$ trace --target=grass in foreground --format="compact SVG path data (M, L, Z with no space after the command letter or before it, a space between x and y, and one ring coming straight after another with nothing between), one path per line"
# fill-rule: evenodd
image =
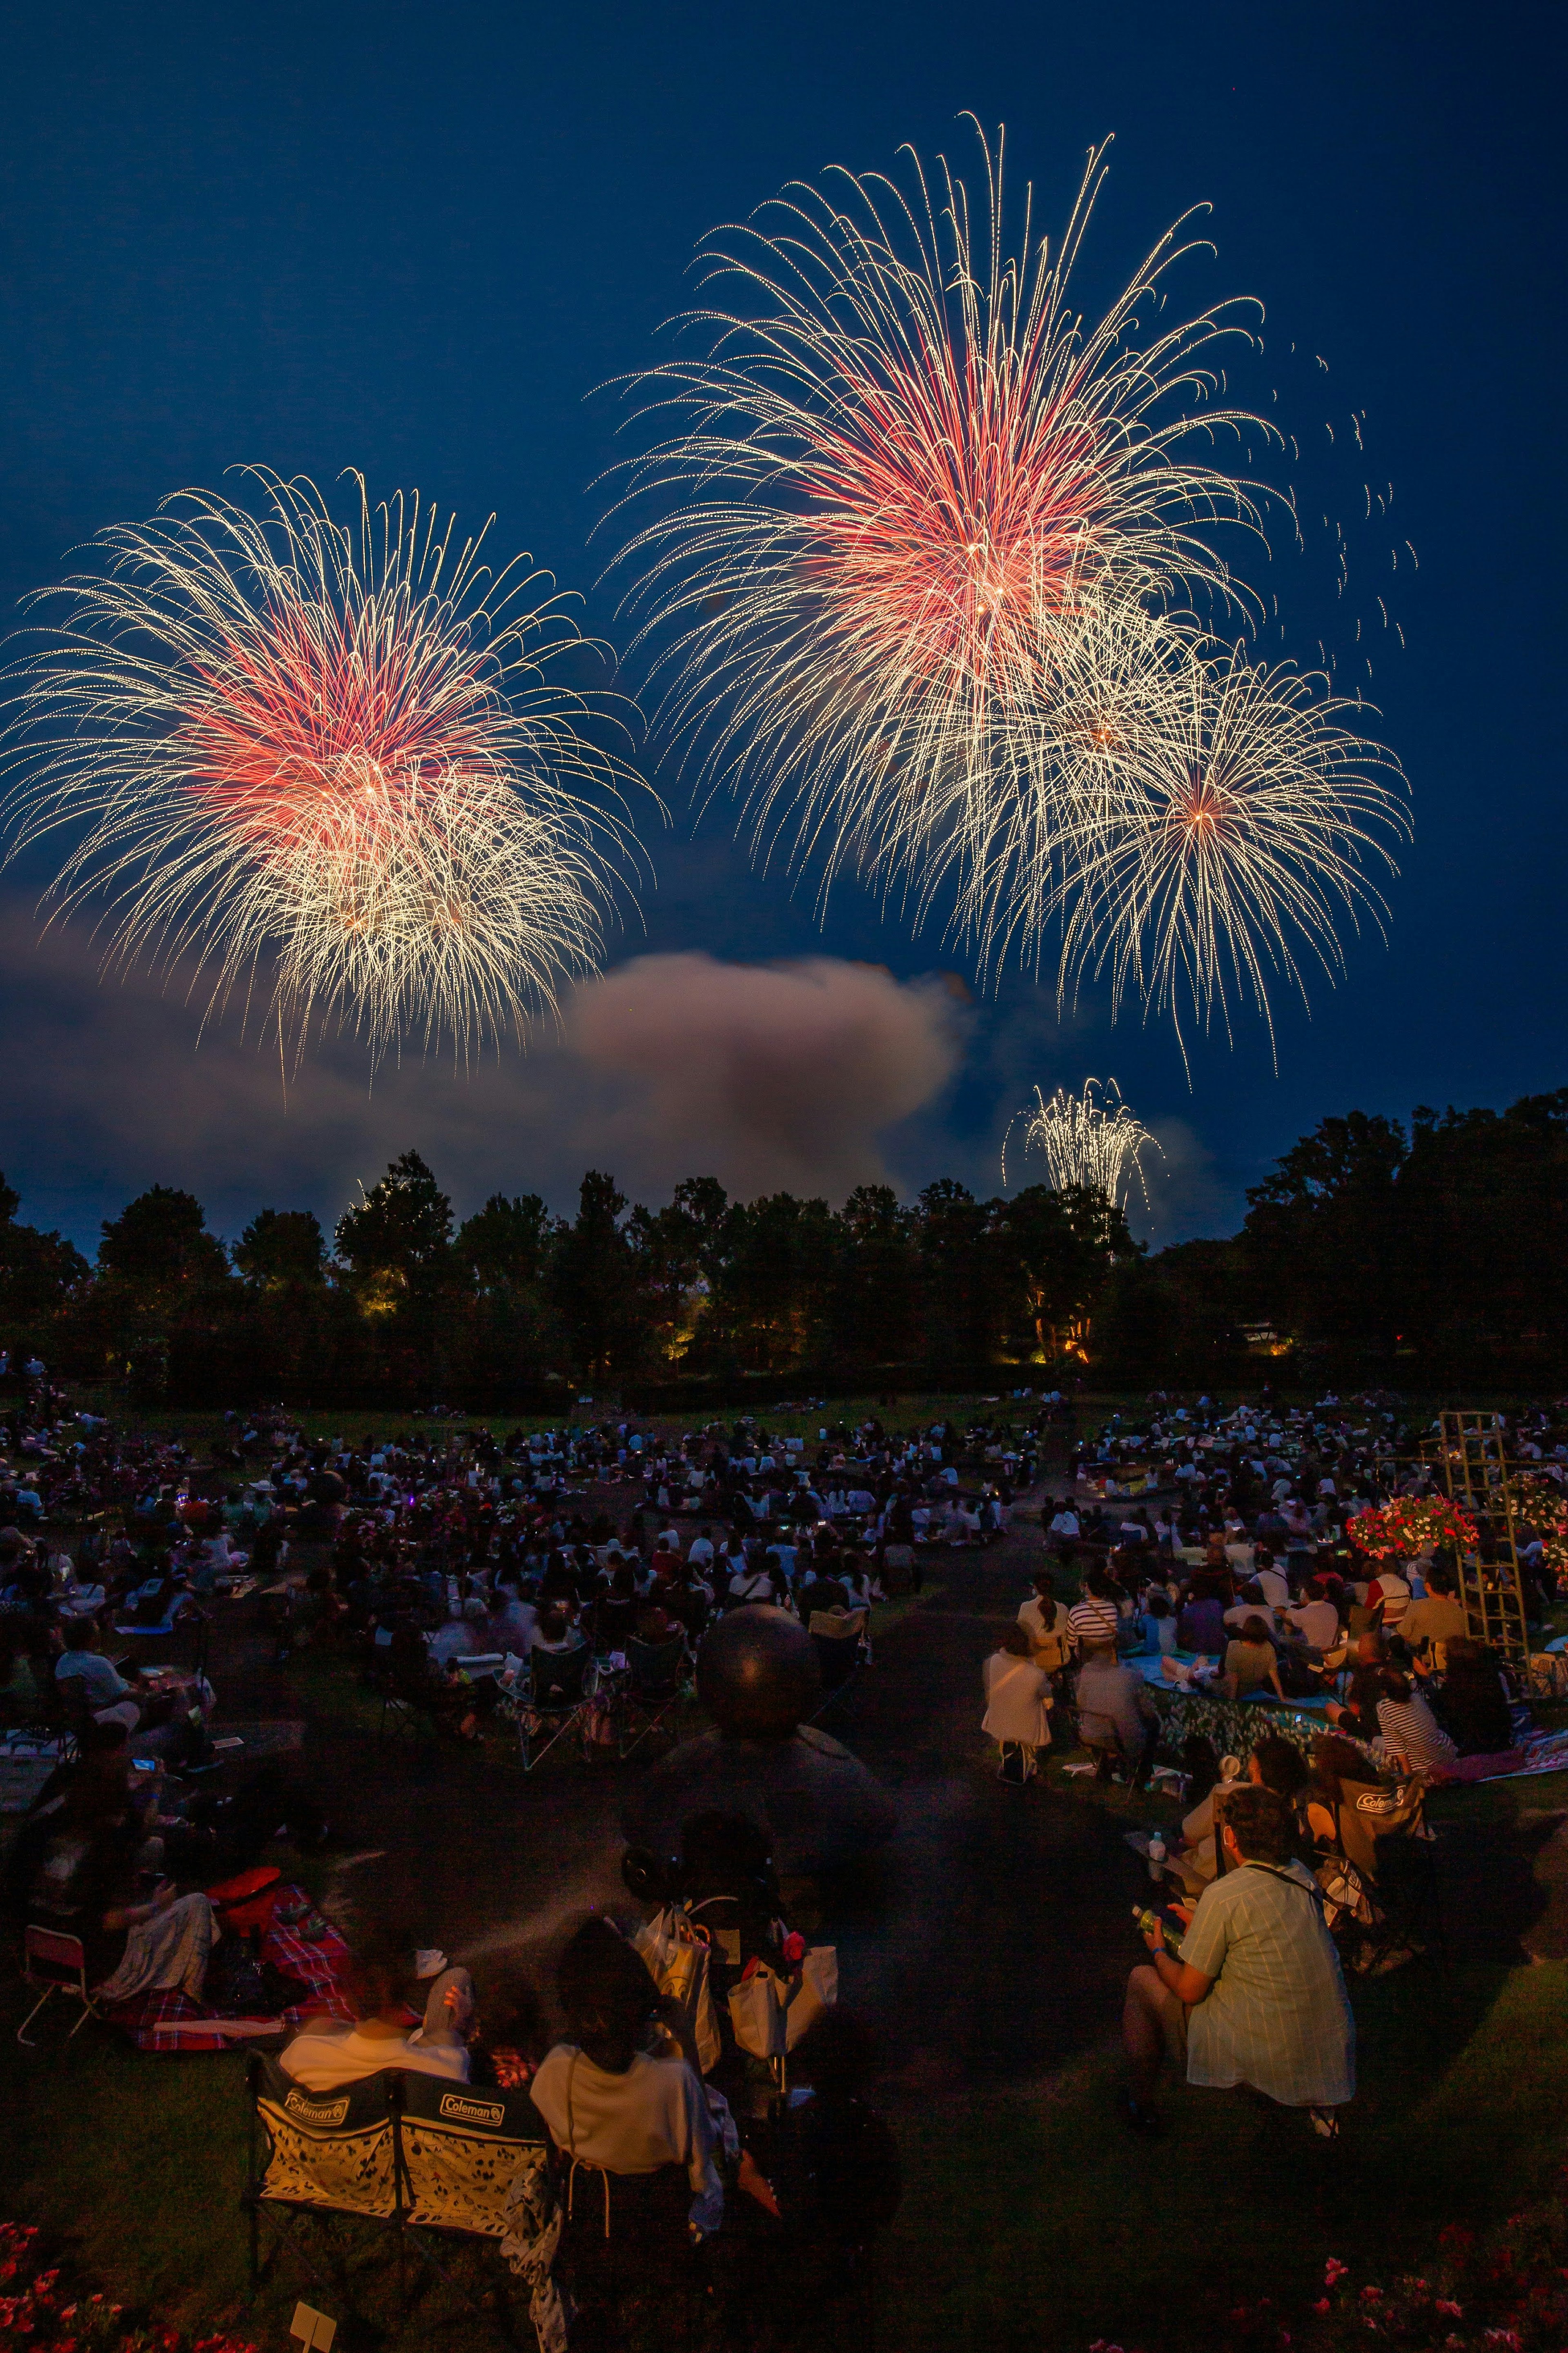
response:
M1125 2138L1112 2111L1119 2070L1113 2052L1089 2050L1047 2083L897 2112L907 2192L882 2261L881 2341L910 2353L991 2353L996 2348L1085 2348L1097 2337L1180 2352L1210 2345L1226 2301L1261 2288L1287 2306L1312 2295L1330 2253L1378 2277L1431 2262L1439 2227L1457 2219L1484 2228L1540 2190L1561 2152L1568 2081L1568 1965L1439 1970L1424 1961L1357 1992L1363 2087L1339 2145L1316 2143L1300 2120L1258 2108L1239 2095L1173 2090L1163 2142ZM13 2122L4 2152L8 2211L68 2232L113 2297L194 2329L239 2322L244 2299L243 2059L140 2057L91 2029L72 2042L33 2055L0 2040L0 2095ZM416 2316L405 2341L412 2351L489 2341L442 2295ZM299 2284L285 2270L267 2288L253 2325L262 2339L280 2344Z

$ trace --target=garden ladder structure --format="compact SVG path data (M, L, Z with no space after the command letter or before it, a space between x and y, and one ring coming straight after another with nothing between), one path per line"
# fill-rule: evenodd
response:
M1525 1605L1517 1549L1515 1497L1501 1417L1494 1413L1444 1409L1439 1416L1441 1468L1449 1499L1475 1517L1486 1517L1498 1542L1499 1557L1488 1566L1475 1556L1459 1557L1460 1595L1471 1635L1522 1666L1529 1653Z

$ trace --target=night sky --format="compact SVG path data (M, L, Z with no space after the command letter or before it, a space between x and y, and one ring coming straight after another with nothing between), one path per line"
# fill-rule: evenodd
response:
M339 1044L282 1092L277 1060L142 983L103 987L85 927L38 943L34 867L0 884L0 987L6 1037L0 1159L29 1217L92 1245L100 1219L153 1180L192 1187L231 1236L264 1203L335 1214L405 1144L424 1150L464 1211L499 1185L569 1207L584 1164L655 1200L684 1172L828 1193L883 1174L907 1193L942 1173L994 1191L1001 1132L1031 1087L1111 1074L1167 1145L1154 1239L1234 1230L1247 1184L1328 1112L1507 1101L1568 1083L1562 1012L1563 575L1562 11L1540 7L1023 5L672 7L342 6L12 10L8 15L0 346L0 607L59 575L73 545L245 460L328 482L358 466L376 495L415 485L588 593L588 625L626 643L594 542L619 410L594 388L647 362L702 232L831 164L889 169L900 142L977 163L963 110L1006 127L1010 172L1056 229L1093 141L1117 134L1078 290L1098 305L1185 206L1206 198L1218 254L1180 281L1194 303L1247 291L1268 309L1259 396L1300 438L1301 504L1359 527L1349 603L1314 546L1277 565L1295 654L1315 665L1319 638L1348 663L1350 617L1384 594L1408 647L1378 629L1370 691L1413 786L1416 838L1391 890L1391 936L1351 941L1342 986L1315 987L1310 1018L1277 992L1278 1073L1255 1015L1194 1050L1190 1088L1171 1031L1091 994L1058 1026L1053 991L1014 975L987 1000L926 976L974 974L935 934L913 941L847 887L817 927L812 889L751 874L721 807L698 826L668 774L672 829L647 833L659 881L610 959L653 958L574 1008L565 1039L463 1078L445 1064L371 1072L363 1050ZM802 972L725 976L691 960L829 959ZM1380 539L1362 517L1365 480L1395 495ZM1365 460L1346 439L1364 411Z

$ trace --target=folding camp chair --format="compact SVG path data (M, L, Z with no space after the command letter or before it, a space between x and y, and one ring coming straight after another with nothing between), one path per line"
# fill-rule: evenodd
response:
M398 2305L403 2311L403 2182L397 2158L387 2075L378 2074L326 2093L311 2093L290 2079L276 2060L252 2052L247 2064L248 2104L247 2175L241 2201L248 2215L250 2297L254 2301L264 2270L279 2249L286 2250L315 2283L352 2302L344 2263L359 2235L355 2225L393 2232L398 2265ZM263 2220L270 2223L274 2238L264 2261L261 2242Z
M624 1759L647 1736L658 1729L667 1715L679 1707L685 1689L686 1648L684 1636L679 1633L661 1643L650 1643L633 1639L626 1645L628 1673L617 1698L618 1753Z
M1447 1949L1435 1860L1436 1835L1425 1818L1426 1780L1417 1773L1394 1786L1343 1781L1335 1815L1339 1852L1361 1876L1372 1917L1359 1918L1347 1909L1333 1932L1348 1966L1358 1975L1379 1974L1433 1947L1446 1967Z
M16 2040L26 2047L37 2047L37 2039L26 2031L57 1992L78 2000L81 2010L67 2038L71 2039L89 2017L99 2015L88 1986L84 1946L78 1936L30 1923L24 1930L24 1978L29 1989L42 1985L43 1991L17 2031Z
M406 2250L477 2311L483 2309L456 2282L436 2252L442 2235L504 2242L508 2260L534 2284L534 2309L551 2295L547 2254L553 2202L545 2128L526 2095L474 2090L448 2078L389 2071L322 2093L309 2092L288 2076L277 2060L252 2053L247 2071L248 2113L247 2178L241 2202L248 2215L250 2299L276 2252L288 2252L310 2279L353 2306L345 2260L352 2252L387 2239L395 2263L399 2327L407 2316ZM510 2316L503 2297L499 2324L510 2339ZM271 2227L272 2243L262 2257L263 2223Z
M515 1708L521 1758L524 1773L532 1771L564 1736L580 1725L587 1715L588 1700L584 1686L593 1654L587 1645L560 1654L536 1649L530 1653L531 1683L528 1690L516 1693Z
M825 1696L811 1720L817 1723L839 1700L847 1697L859 1667L868 1613L863 1609L838 1615L832 1611L813 1611L808 1623L808 1631L818 1662Z

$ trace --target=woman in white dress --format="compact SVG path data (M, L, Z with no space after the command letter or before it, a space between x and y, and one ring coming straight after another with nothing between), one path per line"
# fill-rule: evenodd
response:
M1049 1674L1033 1662L1028 1632L1016 1622L1005 1630L995 1651L985 1660L983 1672L987 1704L982 1729L1001 1747L1000 1778L1019 1782L1026 1781L1037 1769L1037 1751L1050 1745L1048 1713L1053 1702Z

